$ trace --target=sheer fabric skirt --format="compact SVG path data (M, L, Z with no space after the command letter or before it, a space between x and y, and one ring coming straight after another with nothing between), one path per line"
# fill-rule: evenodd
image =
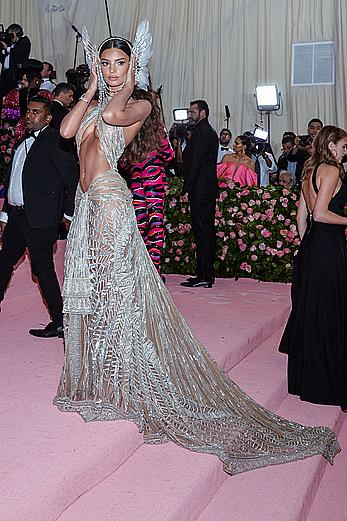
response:
M77 411L85 421L127 419L136 423L148 444L172 441L190 450L218 455L227 473L234 474L272 464L277 464L321 454L331 462L335 454L340 450L336 435L326 427L305 427L277 416L257 404L240 389L218 366L194 335L177 309L151 261L137 227L130 193L123 180L116 171L112 170L97 176L85 194L78 188L75 214L69 233L65 263L65 277L63 290L65 319L65 361L60 383L54 403L63 411Z

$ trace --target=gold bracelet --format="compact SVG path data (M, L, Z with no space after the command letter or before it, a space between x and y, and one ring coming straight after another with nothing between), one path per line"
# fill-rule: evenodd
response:
M88 104L90 104L91 100L88 100L84 98L84 94L82 94L82 95L79 99L79 101L82 101Z

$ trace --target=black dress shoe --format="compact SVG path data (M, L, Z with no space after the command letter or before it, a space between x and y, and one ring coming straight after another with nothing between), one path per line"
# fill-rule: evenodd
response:
M52 323L54 322L50 322L44 329L30 329L29 332L32 336L43 338L49 338L56 337L63 338L64 334L64 330L62 326L57 326Z
M203 280L196 277L196 278L193 279L188 281L182 282L180 284L181 286L188 287L197 287L212 288L213 283L212 280Z
M202 280L198 278L200 277L189 277L185 280L188 282L197 281ZM213 284L215 283L215 277L213 277L210 279L207 280Z

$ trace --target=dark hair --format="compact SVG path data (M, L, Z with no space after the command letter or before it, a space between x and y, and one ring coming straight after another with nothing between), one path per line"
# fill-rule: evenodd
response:
M190 106L195 105L197 105L199 111L205 110L206 115L207 119L209 115L209 107L206 101L204 100L196 100L190 102Z
M293 143L294 145L295 141L295 138L293 136L289 135L285 135L282 139L282 145L288 143Z
M134 90L131 97L135 100L143 99L149 101L152 107L151 113L146 119L137 135L126 148L122 156L122 159L131 163L135 163L143 161L150 152L160 149L165 134L164 127L158 102L158 94L150 87L147 92L135 86ZM107 49L115 48L121 50L130 57L131 53L132 44L127 40L115 37L106 40L99 48L99 57Z
M29 83L29 84L36 78L42 80L42 78L41 74L39 70L35 68L26 68L24 69L23 70L23 76L26 75L27 80Z
M9 25L6 30L6 33L14 32L17 36L18 38L22 37L24 33L23 29L19 24L15 23Z
M110 38L109 38L100 45L99 50L99 57L105 50L109 49L114 48L122 50L124 52L130 57L131 53L132 45L128 40L116 37L112 37Z
M70 83L62 82L58 84L57 84L52 93L55 97L59 96L62 92L67 92L71 90L72 90L74 93L76 89L74 85Z
M230 130L226 128L222 128L220 132L220 134L223 132L227 132L231 138L232 135Z
M327 125L322 128L314 139L313 146L313 153L306 163L303 171L302 180L307 179L317 165L323 163L335 166L339 169L340 177L344 177L344 172L343 167L339 164L329 148L329 143L337 144L342 139L347 138L347 132L344 130L335 126Z
M320 127L323 127L323 122L318 118L314 118L310 120L307 126L309 127L312 123L318 123L322 126Z
M52 64L46 61L43 61L42 63L43 65L46 64L48 65L48 70L51 72L53 72L54 69Z
M294 141L296 137L296 134L294 132L290 131L287 131L283 133L282 138L283 140L286 137L292 137Z
M53 107L51 101L47 98L43 96L38 95L33 97L32 97L29 102L30 103L32 102L41 103L45 105L46 112L50 115L52 115L53 111Z

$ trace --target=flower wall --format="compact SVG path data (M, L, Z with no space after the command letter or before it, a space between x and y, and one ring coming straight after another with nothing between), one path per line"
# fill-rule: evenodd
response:
M253 187L240 188L225 183L220 185L220 195L217 201L215 219L217 239L217 247L215 261L215 273L217 277L250 277L265 281L276 281L287 282L291 280L294 255L300 243L295 219L299 195L297 190L290 191L280 186L270 186L265 188ZM178 178L170 179L170 188L166 203L165 226L166 238L162 264L164 273L195 274L195 246L191 225L188 201L181 202L180 195L182 184Z

